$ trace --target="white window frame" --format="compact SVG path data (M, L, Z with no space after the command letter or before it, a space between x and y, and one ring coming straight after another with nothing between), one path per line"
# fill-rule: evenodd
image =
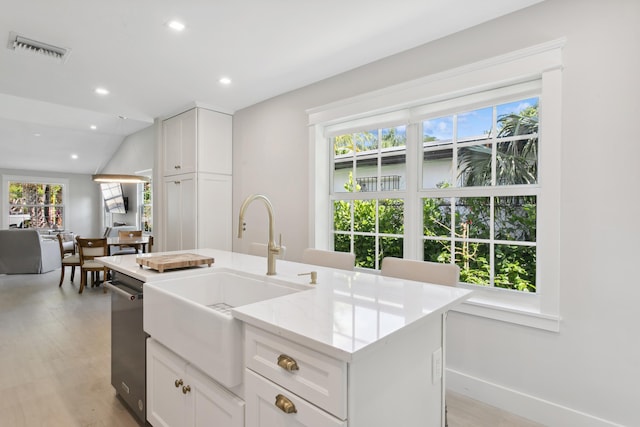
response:
M9 228L9 209L10 207L8 198L10 182L16 182L40 184L62 185L64 187L62 198L64 228L68 230L68 211L69 191L69 180L63 178L41 177L14 175L3 175L2 178L3 197L2 206L3 211L2 218L3 221L2 228Z
M540 191L537 202L537 222L545 227L538 227L537 292L531 293L475 286L468 287L475 291L472 297L456 309L457 311L552 331L559 331L560 320L559 311L560 263L559 259L561 120L562 76L562 49L566 40L560 39L402 84L316 108L307 111L309 122L309 238L310 246L331 250L332 208L329 192L332 176L330 167L332 153L327 144L327 135L346 133L355 128L380 127L414 122L427 115L434 107L441 111L448 102L453 109L462 97L466 106L476 97L480 104L488 91L495 92L530 82L539 82L540 109L539 152L538 168ZM419 231L420 223L407 213L418 211L419 207L407 202L415 198L409 196L405 203L405 234L411 235ZM405 258L418 259L418 248L405 246ZM409 163L412 156L407 156L407 174L418 169ZM407 183L413 179L408 176Z

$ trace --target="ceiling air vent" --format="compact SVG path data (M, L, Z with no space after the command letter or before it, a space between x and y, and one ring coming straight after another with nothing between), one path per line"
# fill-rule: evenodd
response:
M68 57L71 50L66 48L56 46L46 43L38 41L21 36L14 32L11 32L9 39L8 48L17 52L22 52L32 54L40 55L54 59L64 63Z

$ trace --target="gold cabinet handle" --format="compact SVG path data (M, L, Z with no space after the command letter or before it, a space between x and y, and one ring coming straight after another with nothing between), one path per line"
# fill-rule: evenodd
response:
M185 385L187 386L183 386L182 389L183 394L186 394L191 391L191 389L189 385Z
M174 169L181 169L181 165L174 165Z
M282 368L288 371L292 371L299 370L299 368L296 361L292 358L291 357L284 354L282 354L278 357L278 361L277 364Z
M288 414L294 413L298 413L297 412L295 405L289 399L284 396L280 394L279 393L276 397L275 405L284 412Z
M181 379L176 379L174 384L176 388L181 387L179 386L183 385L183 380Z

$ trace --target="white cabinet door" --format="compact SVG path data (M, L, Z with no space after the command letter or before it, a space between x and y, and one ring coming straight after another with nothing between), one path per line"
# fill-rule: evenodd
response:
M189 393L187 400L187 415L186 426L203 427L215 426L234 427L244 427L244 401L230 393L210 379L202 373L189 365L187 368L187 375L191 391Z
M210 174L199 174L198 183L198 239L197 243L199 248L210 248L231 251L233 234L232 211L232 179L230 175Z
M303 399L283 388L248 369L245 372L246 390L246 427L346 427L348 422L340 420L325 412ZM279 399L281 406L289 406L295 408L295 412L287 413L275 404Z
M163 122L163 145L164 167L163 175L165 176L195 172L196 171L197 145L197 110L193 109L168 119Z
M147 342L147 420L155 427L168 427L184 425L185 413L185 396L181 388L184 382L186 364L183 360L154 341L150 338Z
M232 115L225 114L205 109L198 108L198 172L202 172L232 175Z
M165 251L192 249L196 248L197 242L196 234L197 228L197 218L196 213L197 209L196 194L196 174L188 174L186 175L178 175L165 178L165 235Z

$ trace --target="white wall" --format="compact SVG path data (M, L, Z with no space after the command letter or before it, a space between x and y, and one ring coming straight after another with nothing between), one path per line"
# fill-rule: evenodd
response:
M154 157L156 149L155 144L155 127L152 125L126 137L113 156L100 172L107 174L136 174L142 171L152 170L154 166ZM125 214L111 214L111 222L116 222L125 223L128 225L138 225L138 211L137 207L139 203L136 184L123 184L123 195L129 198L129 211ZM103 224L109 226L113 224Z
M235 222L241 201L250 193L263 193L271 197L276 214L276 232L282 232L288 259L299 260L301 250L308 246L308 148L307 109L566 36L567 42L563 52L563 111L561 233L561 322L559 334L451 312L447 339L449 387L549 425L640 425L637 385L640 381L640 340L634 328L640 324L640 291L633 264L637 262L639 233L634 214L640 207L635 187L640 181L640 146L636 139L640 88L640 3L636 0L547 0L541 4L239 111L234 115L234 210ZM244 241L234 241L234 251L245 251L249 241L266 241L266 214L262 206L254 206L249 211Z

